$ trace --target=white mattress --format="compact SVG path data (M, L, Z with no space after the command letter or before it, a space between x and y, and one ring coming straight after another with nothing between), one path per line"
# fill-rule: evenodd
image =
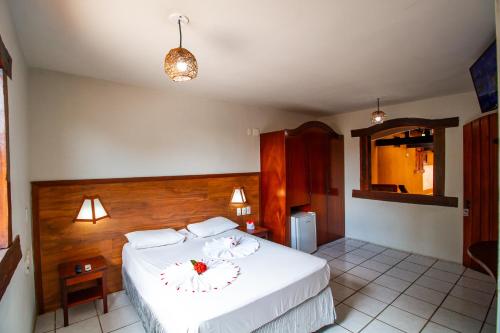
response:
M208 239L244 233L238 230L231 230L213 237L192 239L181 244L147 249L137 250L126 244L123 249L123 266L142 298L148 305L166 332L197 332L201 333L218 332L251 332L319 293L328 285L330 275L329 267L324 259L318 258L275 243L258 238L261 246L257 252L247 257L231 260L241 268L241 274L231 285L217 292L189 294L176 292L164 287L160 281L160 271L166 268L171 263L203 257L202 247Z

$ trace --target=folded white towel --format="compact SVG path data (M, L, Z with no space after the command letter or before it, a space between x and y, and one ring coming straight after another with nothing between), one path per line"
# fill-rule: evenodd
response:
M245 257L252 254L257 251L260 245L258 241L254 238L241 236L233 236L231 237L226 237L214 239L206 243L203 248L204 255L209 258L220 259L226 259L226 260Z

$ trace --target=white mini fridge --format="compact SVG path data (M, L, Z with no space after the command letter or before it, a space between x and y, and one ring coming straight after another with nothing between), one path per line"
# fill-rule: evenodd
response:
M291 219L291 247L300 251L308 253L314 253L317 249L316 221L316 214L313 212L300 212L292 214Z

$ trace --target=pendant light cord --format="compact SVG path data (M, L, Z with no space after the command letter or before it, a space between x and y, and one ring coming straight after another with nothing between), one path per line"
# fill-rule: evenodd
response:
M377 98L377 111L381 110L379 108L379 98Z
M179 47L182 48L182 33L181 24L181 20L179 17L178 21L179 33L180 38L179 39Z

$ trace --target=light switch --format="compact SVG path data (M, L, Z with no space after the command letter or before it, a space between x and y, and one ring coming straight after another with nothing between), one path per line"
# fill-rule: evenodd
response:
M247 209L248 208L244 207L242 209L242 215L247 215Z
M251 206L247 206L246 209L247 207L247 214L251 214Z
M236 213L237 211L237 216L241 216L242 214L242 209L241 208L237 208Z

